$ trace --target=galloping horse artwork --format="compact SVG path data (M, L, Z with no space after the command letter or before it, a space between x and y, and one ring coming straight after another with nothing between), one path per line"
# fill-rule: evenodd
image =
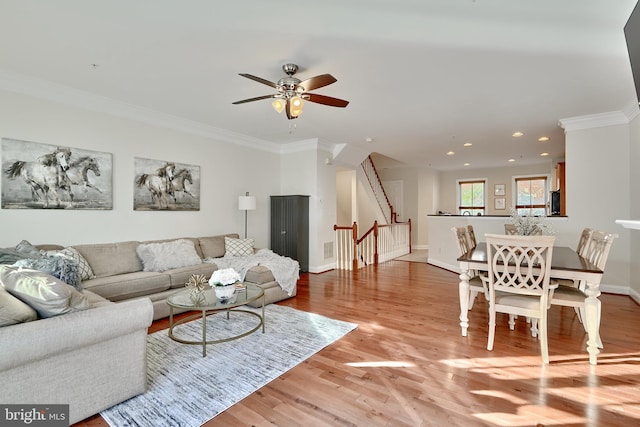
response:
M111 173L112 167L111 154L60 146L2 138L2 209L112 209L112 182Z
M180 164L176 162L134 158L135 175L134 184L134 210L200 210L199 173L199 166Z

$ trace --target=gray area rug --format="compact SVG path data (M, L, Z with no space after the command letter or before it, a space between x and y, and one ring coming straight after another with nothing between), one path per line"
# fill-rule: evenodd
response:
M414 250L413 252L397 258L394 259L396 260L414 262L428 263L428 250Z
M202 358L202 346L180 344L170 339L166 330L156 332L148 336L147 344L148 376L147 392L101 412L102 417L112 426L146 426L150 427L169 426L195 427L201 425L346 334L356 328L357 324L344 322L278 305L271 304L265 307L266 331L263 335L261 329L245 337L224 343L207 346L207 356ZM253 315L239 313L231 313L231 320L227 321L223 314L217 314L207 319L207 340L213 340L249 330L260 321ZM174 334L185 339L202 339L202 320L195 320L174 328ZM259 309L246 308L255 312Z

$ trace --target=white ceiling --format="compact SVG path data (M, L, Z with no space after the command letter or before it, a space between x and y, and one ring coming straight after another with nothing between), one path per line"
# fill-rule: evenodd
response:
M460 169L466 161L472 168L505 166L511 157L520 165L564 157L564 137L558 119L622 110L637 101L623 31L636 0L326 0L320 1L256 0L234 1L117 0L101 1L73 0L0 0L0 71L65 86L262 140L278 144L317 138L324 144L351 144L396 160L397 165L431 167L442 170ZM346 110L307 102L301 117L292 121L274 111L267 100L232 106L233 101L272 93L272 88L237 75L246 72L275 82L284 75L280 67L289 61L300 65L299 79L330 73L339 81L313 92L351 101ZM519 130L526 135L516 140L510 135ZM550 136L550 142L537 142L539 136ZM541 159L543 150L551 155Z

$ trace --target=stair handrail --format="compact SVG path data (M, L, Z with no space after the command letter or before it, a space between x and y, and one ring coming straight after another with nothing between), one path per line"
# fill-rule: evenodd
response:
M379 205L383 212L383 214L387 223L395 223L397 218L397 214L390 202L372 158L370 154L361 164L362 168Z

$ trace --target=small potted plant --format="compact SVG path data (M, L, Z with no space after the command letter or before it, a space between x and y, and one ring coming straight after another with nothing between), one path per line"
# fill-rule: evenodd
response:
M209 283L214 289L217 298L224 302L233 296L236 288L235 284L241 280L240 274L232 268L227 268L214 271L209 281Z

